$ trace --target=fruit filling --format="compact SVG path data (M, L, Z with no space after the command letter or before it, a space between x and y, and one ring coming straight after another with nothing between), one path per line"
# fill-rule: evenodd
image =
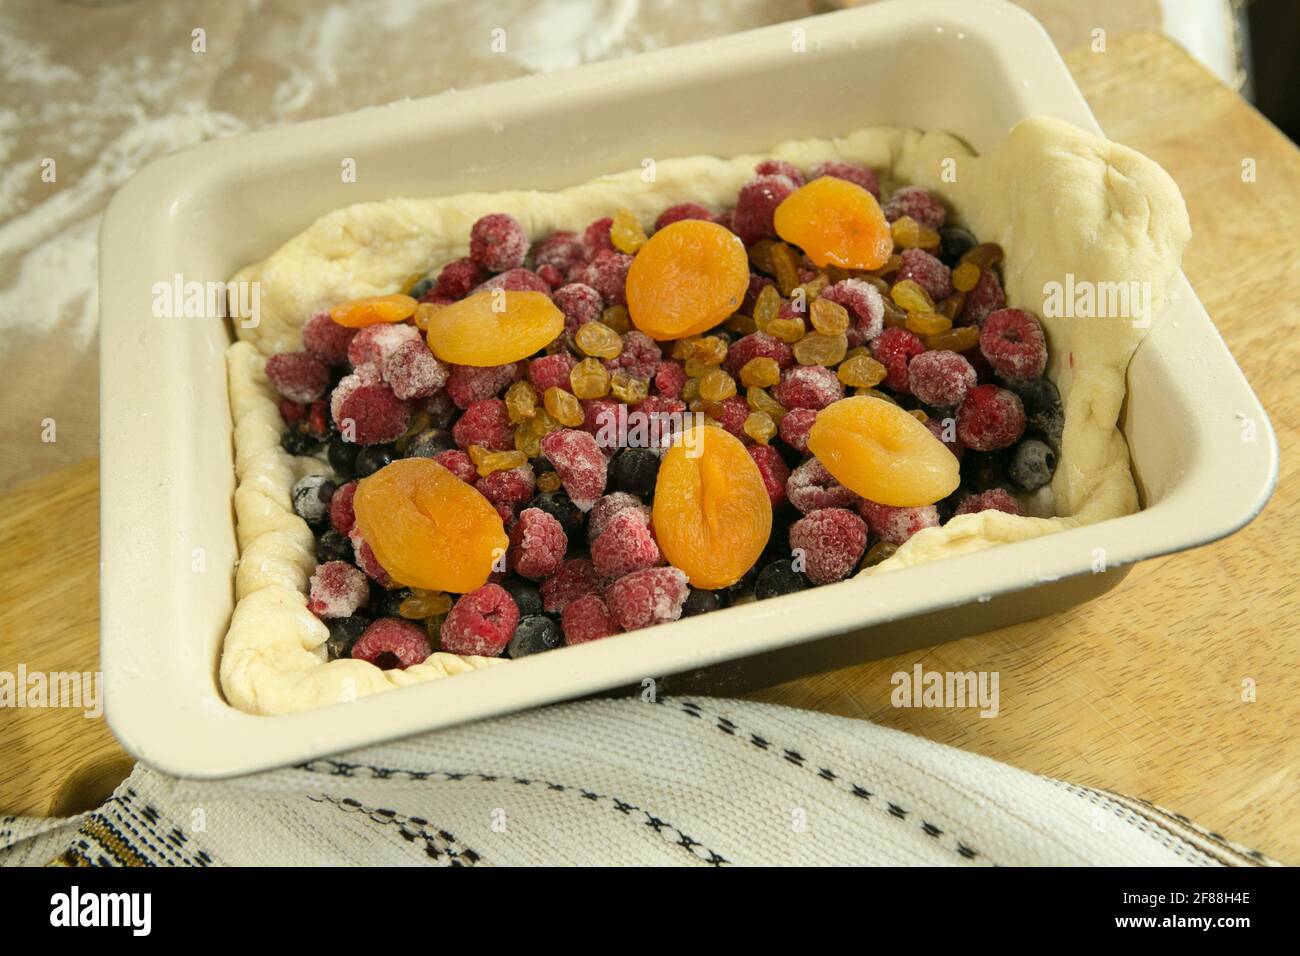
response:
M622 208L578 231L531 236L507 213L483 216L465 238L470 253L401 292L341 303L303 323L301 348L269 357L266 379L279 395L285 451L320 463L293 487L292 507L317 535L308 609L329 627L328 653L394 669L417 665L434 652L517 658L843 580L887 560L913 536L980 512L1021 513L1053 477L1064 422L1060 396L1045 375L1049 345L1036 315L1006 306L999 269L1003 250L953 223L939 198L912 186L883 191L874 170L838 160L802 169L769 159L723 210L687 201L646 222Z

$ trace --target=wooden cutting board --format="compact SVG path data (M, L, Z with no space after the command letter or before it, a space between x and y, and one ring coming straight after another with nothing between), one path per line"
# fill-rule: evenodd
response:
M1035 771L1150 799L1286 862L1300 862L1300 684L1300 595L1292 571L1300 562L1300 484L1294 463L1300 419L1294 371L1300 367L1300 191L1300 152L1266 121L1170 42L1152 34L1112 36L1105 54L1082 48L1067 61L1107 133L1158 160L1180 184L1191 208L1194 236L1184 266L1192 282L1270 413L1282 447L1283 473L1272 503L1250 527L1217 545L1140 564L1114 592L1067 613L930 649L792 682L750 695L758 699L876 721ZM93 670L97 665L98 505L96 463L90 460L0 497L0 670ZM97 804L131 766L102 721L71 710L0 710L0 813L62 815ZM919 663L927 670L986 670L1000 673L1001 714L984 720L974 710L896 709L890 705L891 675ZM1242 182L1243 160L1254 160L1257 179ZM1241 699L1245 680L1257 689L1253 703Z

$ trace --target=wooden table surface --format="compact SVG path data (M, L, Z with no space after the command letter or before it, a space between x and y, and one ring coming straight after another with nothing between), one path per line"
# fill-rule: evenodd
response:
M753 698L871 720L1002 760L1026 769L1147 798L1286 862L1300 862L1300 683L1297 673L1300 600L1292 571L1300 562L1300 499L1294 459L1300 413L1294 370L1300 367L1300 190L1300 151L1253 110L1168 41L1153 35L1112 36L1106 53L1080 49L1066 59L1108 135L1155 158L1175 177L1189 202L1194 232L1184 269L1269 412L1282 448L1282 478L1271 503L1249 528L1218 544L1140 564L1111 594L1070 612L922 651L795 681L749 695ZM0 671L93 670L97 665L98 509L96 463L89 460L0 497ZM64 814L95 805L131 766L101 720L84 718L78 710L6 710L0 717L0 813ZM919 662L928 670L991 670L1001 674L1001 714L985 720L973 710L893 709L890 676ZM1242 181L1246 159L1255 160L1256 181ZM1247 681L1257 689L1254 702L1242 700Z

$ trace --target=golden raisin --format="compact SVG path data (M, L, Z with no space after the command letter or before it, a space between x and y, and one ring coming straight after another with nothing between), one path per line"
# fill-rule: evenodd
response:
M769 392L762 388L750 387L746 393L747 404L752 411L765 413L775 421L779 421L787 411Z
M963 309L966 299L966 293L958 291L936 304L936 312L955 322Z
M609 393L610 381L610 373L601 361L595 358L586 358L576 364L570 372L570 382L574 395L579 399L589 399L601 397Z
M710 402L720 402L735 395L737 390L735 382L727 372L719 368L713 368L700 379L700 397Z
M777 429L776 423L768 413L758 411L749 413L743 425L744 432L757 443L766 445L776 433Z
M827 299L820 298L813 300L810 311L810 320L816 331L828 335L840 335L846 333L850 323L850 318L846 309L841 305Z
M649 383L647 379L639 378L624 369L619 369L611 375L610 392L623 403L630 405L639 403L647 397L649 389Z
M818 365L833 366L842 360L847 350L847 339L845 334L830 335L815 331L794 342L793 350L796 360L802 365Z
M444 615L452 608L452 599L444 592L412 587L410 595L401 602L398 608L398 613L401 617L411 620L422 620L437 615Z
M905 327L920 336L934 335L950 329L952 324L950 319L937 313L929 312L909 312Z
M957 327L928 337L926 341L927 348L934 350L949 350L957 352L964 352L974 347L978 344L980 336L980 327L972 325Z
M724 324L725 328L743 335L749 334L757 330L757 326L754 319L750 316L740 313L736 313L727 320Z
M969 292L975 287L979 280L981 271L979 266L969 261L963 261L954 268L951 274L953 288L962 292Z
M398 451L404 454L409 446L411 440L417 435L431 426L433 417L426 411L420 411L412 415L409 426L400 438L394 443Z
M790 296L799 283L798 264L793 251L791 247L785 243L776 243L771 250L771 254L773 273L780 294L784 296Z
M514 438L515 448L529 458L536 458L540 453L540 436L528 425L515 429Z
M899 271L902 265L901 256L895 254L889 256L887 260L878 268L870 271L873 277L886 277Z
M699 378L688 378L684 384L680 396L683 401L690 403L699 397Z
M623 351L623 341L618 332L601 322L593 321L581 325L575 334L575 343L580 350L587 355L603 359L614 359Z
M572 427L582 424L585 416L583 408L574 394L557 386L551 386L545 390L543 398L546 411L558 422L562 425Z
M747 361L740 371L740 382L747 387L770 387L779 383L781 370L778 361L769 357L757 357Z
M553 492L558 490L562 487L562 482L557 472L552 471L550 472L545 472L538 476L536 480L536 487L539 492Z
M909 413L919 421L924 423L929 419L927 414L922 408L914 408L916 409L911 409Z
M898 401L890 394L872 387L866 388L855 388L855 396L863 396L875 398L896 406L898 405Z
M884 365L869 355L863 353L844 360L839 366L837 372L838 378L846 385L854 387L870 388L877 385L884 380L887 374L887 370Z
M866 553L859 566L862 569L873 567L892 557L899 547L895 544L884 540L878 540Z
M768 238L757 240L748 250L747 255L749 260L758 271L771 275L773 270L771 255L771 249L775 244L775 240Z
M606 325L621 335L629 331L631 327L631 321L626 305L616 304L604 309L600 320Z
M442 307L438 304L425 302L418 305L413 316L413 324L423 332L427 332L428 327L433 315Z
M898 306L908 312L933 312L934 304L927 292L915 280L905 279L898 282L892 287L890 295L893 302Z
M779 316L781 301L780 294L774 286L765 285L756 298L753 313L754 321L757 327L761 329Z
M628 209L619 209L613 218L610 230L611 241L615 248L621 252L628 254L634 254L644 245L647 240L646 234L640 223Z
M940 243L940 237L938 233L920 224L910 217L904 216L894 222L891 229L894 242L899 248L912 248L933 249L938 247Z
M530 419L536 414L538 397L536 391L532 385L526 381L520 381L510 385L505 394L505 403L511 422L518 424Z
M470 458L476 467L480 476L484 477L495 472L509 470L519 467L527 463L528 457L524 452L518 450L510 451L493 451L478 445L471 445L469 449Z
M983 243L972 248L962 255L961 262L973 264L982 270L989 268L1002 260L1003 256L1003 249L997 243Z
M721 364L726 357L728 349L727 342L719 336L707 336L696 340L690 357L708 366L715 366Z
M768 323L764 331L768 334L788 344L796 342L804 336L806 329L802 319L793 317L784 319L777 319Z

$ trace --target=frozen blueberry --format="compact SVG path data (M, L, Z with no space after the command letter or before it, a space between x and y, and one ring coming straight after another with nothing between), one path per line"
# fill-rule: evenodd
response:
M369 476L392 462L397 456L395 448L392 444L377 444L364 446L358 451L354 464L353 477L362 478Z
M559 626L552 618L542 615L529 615L521 618L515 628L513 636L506 648L506 657L519 658L556 648L563 643L563 637Z
M748 595L753 592L760 570L759 562L754 564L739 580L726 589L731 599Z
M353 476L357 456L360 446L344 441L341 436L336 435L328 442L327 457L330 464L340 476L346 480Z
M755 597L760 600L798 592L811 586L803 573L795 570L790 559L784 558L768 564L759 574L754 589Z
M610 490L624 491L645 498L651 495L654 489L660 462L659 456L652 449L631 447L623 449L612 459L609 469Z
M1006 451L979 452L968 450L963 455L960 468L962 483L968 486L978 493L1003 485L1006 480Z
M708 590L691 588L688 596L682 606L681 615L684 618L712 612L730 606L731 597L726 590Z
M336 488L335 483L323 475L308 475L296 482L291 492L291 499L295 513L310 525L317 526L327 521L329 517L330 502Z
M1056 454L1046 442L1033 438L1023 440L1013 448L1007 472L1012 482L1025 491L1033 491L1046 485L1051 481L1056 464Z
M1064 412L1058 389L1048 378L1041 377L1024 382L1010 383L1012 388L1020 397L1025 409L1027 431L1040 432L1052 444L1059 447L1064 426Z
M418 457L431 458L442 452L457 447L449 430L438 428L427 428L414 436L408 444L405 457L410 458Z
M411 589L403 587L394 589L372 588L372 596L368 606L375 617L400 617L399 610L401 604L411 596Z
M308 456L315 455L320 449L321 442L312 436L295 428L289 428L282 434L281 445L289 454L297 456Z
M978 244L977 238L970 232L962 227L943 227L939 230L941 245L940 258L946 265L953 267L958 263L962 255Z
M411 289L409 293L410 297L419 300L432 289L436 282L436 277L426 277L418 281Z
M560 523L569 541L576 541L584 539L583 530L586 516L563 491L540 493L528 503L527 507L539 508L556 518Z
M341 561L353 563L355 555L353 545L346 536L333 529L328 529L317 538L315 549L315 555L318 562L322 564L331 561Z
M518 607L521 618L543 614L543 603L538 587L531 582L516 578L511 578L501 582L501 586L507 591Z
M344 658L349 656L353 645L371 623L370 618L358 615L348 617L325 620L328 629L327 648L331 659Z

